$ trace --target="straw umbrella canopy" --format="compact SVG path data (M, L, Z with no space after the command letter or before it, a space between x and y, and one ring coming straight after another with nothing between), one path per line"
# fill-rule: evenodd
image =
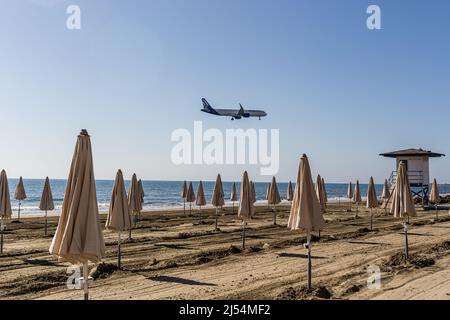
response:
M286 200L288 201L292 201L293 199L293 190L291 181L290 180L287 187L286 196Z
M246 221L250 219L253 215L254 211L253 204L253 194L247 171L245 171L242 180L240 188L240 195L238 213L238 217L242 219L242 224L243 228L242 235L242 248L245 249L245 229Z
M20 176L19 181L16 187L15 194L15 199L19 201L18 208L18 219L20 222L20 217L21 201L26 199L27 197L24 186L22 176Z
M211 203L216 208L215 213L215 230L218 230L218 207L222 207L225 203L224 199L224 195L223 186L220 174L218 174L216 180L214 187Z
M5 170L2 170L0 176L0 216L1 220L0 233L0 255L3 255L3 234L5 226L3 221L6 219L10 219L12 215L10 196L8 183L7 176Z
M372 210L378 207L378 201L375 188L373 177L370 177L370 178L367 191L367 198L366 207L370 209L370 230L372 230L373 218Z
M410 216L416 216L416 212L412 196L411 194L410 185L407 173L406 165L404 161L401 161L398 168L397 173L397 177L394 190L392 195L391 214L398 218L404 218L406 217L408 221ZM407 231L408 225L407 221L404 221L405 250L405 256L407 260L409 258L408 245L408 238Z
M190 213L191 215L192 204L196 199L195 194L193 190L193 187L192 182L190 182L187 191L186 196L186 200L189 204L189 207Z
M196 199L196 205L200 207L199 218L200 223L202 221L201 212L201 207L205 205L206 205L206 201L203 188L202 181L200 180L198 185Z
M272 179L269 190L268 199L268 204L273 206L273 224L276 225L276 216L275 205L279 204L281 202L281 198L279 192L275 176L273 176Z
M435 204L436 217L438 217L438 203L440 202L440 198L438 186L436 179L434 179L432 185L430 196L430 201Z
M106 222L106 228L113 231L118 232L118 268L121 269L121 232L131 230L132 226L132 222L130 212L122 171L119 169L116 175L111 197L109 210Z
M321 212L320 204L315 191L310 169L309 161L307 157L304 153L300 161L295 190L288 223L288 228L295 230L306 231L307 235L307 242L305 246L308 250L308 288L311 288L311 242L310 233L313 231L318 231L326 225Z
M347 192L347 198L349 199L350 211L351 211L353 195L353 187L351 182L349 182Z
M50 211L54 210L54 205L52 193L50 185L49 179L50 178L46 177L43 190L40 201L39 209L43 211L45 211L45 230L44 232L46 236L47 234L47 212Z
M187 186L186 179L183 184L182 191L181 195L183 199L183 211L186 216L185 208L187 192Z
M57 256L60 260L70 262L73 264L83 263L83 281L85 299L88 299L88 261L96 263L105 257L105 246L99 218L98 206L93 168L93 162L90 138L86 130L82 130L78 137L68 179L59 222L49 250L52 255Z
M315 191L320 204L321 212L324 213L325 211L325 200L324 189L322 185L322 179L320 175L320 173L317 177L315 187Z
M233 184L231 190L230 201L232 201L232 212L234 215L234 202L238 200L237 195L236 185L233 181Z

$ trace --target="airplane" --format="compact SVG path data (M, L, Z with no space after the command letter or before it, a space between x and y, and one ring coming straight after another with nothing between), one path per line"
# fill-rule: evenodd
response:
M239 103L240 108L239 110L233 109L216 109L212 108L205 98L202 98L203 107L205 107L200 111L207 113L220 116L227 116L231 117L231 120L253 117L258 117L260 121L262 117L267 116L267 112L260 110L244 110L243 106Z

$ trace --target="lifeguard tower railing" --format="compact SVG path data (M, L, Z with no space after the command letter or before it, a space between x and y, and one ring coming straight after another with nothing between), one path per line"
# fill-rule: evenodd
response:
M423 171L408 171L408 178L411 189L411 194L412 192L413 197L417 197L421 199L423 207L428 205L428 200L429 186L428 182L424 181L424 175ZM390 186L391 192L394 187L397 179L397 171L393 171L390 176L388 180Z
M408 179L411 186L414 186L418 187L422 186L424 183L424 175L423 171L409 171L407 172L408 176ZM392 186L396 183L397 177L397 171L392 171L392 172L388 180L388 181L391 187ZM425 184L429 184L427 183L425 182Z

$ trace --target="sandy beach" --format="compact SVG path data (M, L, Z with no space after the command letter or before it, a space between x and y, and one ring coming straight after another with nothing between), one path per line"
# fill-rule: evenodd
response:
M380 208L377 212L373 232L368 229L368 210L360 207L359 218L354 218L356 206L348 213L349 204L329 204L325 217L327 224L320 237L313 238L313 292L306 292L306 251L302 246L306 235L286 229L290 206L284 205L278 207L277 227L272 225L272 212L265 206L257 206L255 218L248 225L245 251L241 251L241 222L228 206L220 212L219 231L214 231L214 209L202 210L204 221L200 223L197 209L185 217L182 210L144 212L133 234L133 239L122 244L122 271L115 270L117 247L117 233L104 231L107 250L106 267L92 275L96 278L90 289L90 299L343 299L450 299L450 217L447 210L440 211L438 220L435 211L418 211L418 216L412 219L409 234L411 260L407 264L402 259L403 239L401 221L385 214ZM6 228L4 256L0 258L0 299L83 299L82 291L66 289L68 263L60 263L47 252L58 221L57 217L50 217L50 236L43 237L44 219L35 217L8 223ZM379 266L381 273L381 289L367 289L368 266ZM107 217L101 214L102 226Z

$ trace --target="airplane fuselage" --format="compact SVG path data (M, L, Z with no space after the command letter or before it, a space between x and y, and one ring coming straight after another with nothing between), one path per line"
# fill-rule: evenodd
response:
M267 116L266 112L262 110L244 110L244 109L241 104L239 109L216 109L211 107L204 97L202 100L204 108L200 111L207 113L219 116L224 116L231 117L232 120L237 119L254 117L258 117L259 118Z

